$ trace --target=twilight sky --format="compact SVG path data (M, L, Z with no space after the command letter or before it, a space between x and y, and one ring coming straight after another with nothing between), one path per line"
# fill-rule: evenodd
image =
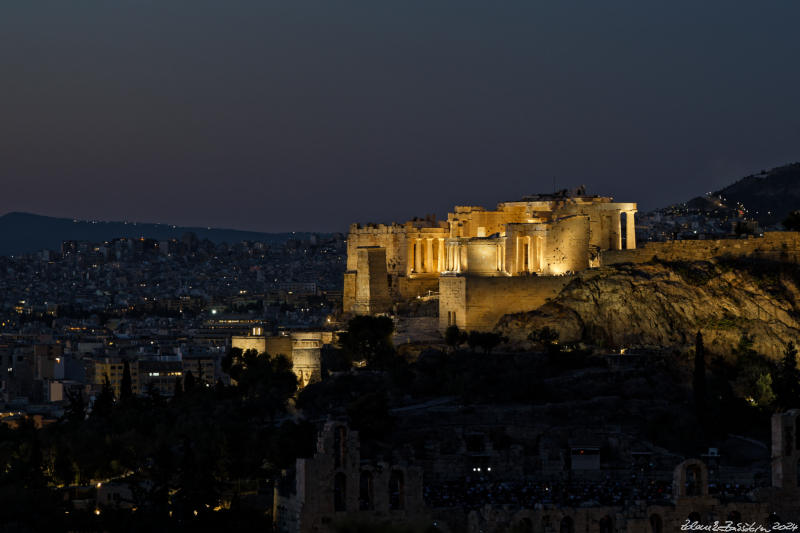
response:
M502 1L277 1L70 1L4 2L0 13L0 212L25 211L57 216L212 226L265 231L305 230L344 231L350 222L399 221L433 212L443 215L455 204L486 205L552 189L586 184L589 192L637 202L644 211L721 187L747 174L800 159L800 3L787 1Z

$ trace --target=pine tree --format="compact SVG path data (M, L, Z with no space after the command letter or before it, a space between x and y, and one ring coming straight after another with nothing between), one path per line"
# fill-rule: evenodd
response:
M123 369L123 374L121 382L120 396L120 400L124 402L130 399L133 395L132 388L132 381L130 367L129 362L125 359Z
M781 408L788 409L800 407L800 370L797 365L797 350L792 342L789 342L784 352L784 356L779 364L776 387L776 391L778 395L778 401Z
M184 377L184 391L188 393L192 391L195 387L196 382L194 377L191 371L187 371Z
M112 411L115 398L113 388L111 387L108 375L104 375L104 382L100 393L95 400L92 409L92 417L109 417Z

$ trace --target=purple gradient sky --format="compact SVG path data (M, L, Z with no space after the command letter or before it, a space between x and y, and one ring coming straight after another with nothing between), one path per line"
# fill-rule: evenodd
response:
M0 9L0 212L27 211L56 216L158 222L269 231L301 230L342 231L350 221L392 221L435 212L444 215L453 204L488 205L551 189L554 176L559 187L586 184L589 191L639 203L642 210L664 205L725 185L746 174L800 159L800 31L800 2L626 2L320 1L164 1L64 2L9 2Z

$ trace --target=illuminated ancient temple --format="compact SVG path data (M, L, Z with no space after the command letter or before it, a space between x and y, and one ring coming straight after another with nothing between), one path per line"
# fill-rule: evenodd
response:
M442 329L452 324L469 329L489 329L502 314L533 309L564 284L568 274L599 265L602 251L632 249L636 248L634 222L636 203L616 203L610 197L588 196L581 189L527 197L519 201L499 203L495 211L473 206L457 206L444 223L430 218L389 225L352 225L348 237L348 259L344 282L343 308L346 313L365 314L388 312L394 302L438 292L440 296L440 325Z

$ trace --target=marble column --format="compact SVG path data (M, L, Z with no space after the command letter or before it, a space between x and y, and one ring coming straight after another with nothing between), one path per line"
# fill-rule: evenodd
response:
M637 211L627 211L626 214L626 249L636 249L635 223L635 219L634 215Z
M622 242L621 235L622 237L621 226L621 211L613 211L611 219L611 237L612 249L617 250L622 250Z

